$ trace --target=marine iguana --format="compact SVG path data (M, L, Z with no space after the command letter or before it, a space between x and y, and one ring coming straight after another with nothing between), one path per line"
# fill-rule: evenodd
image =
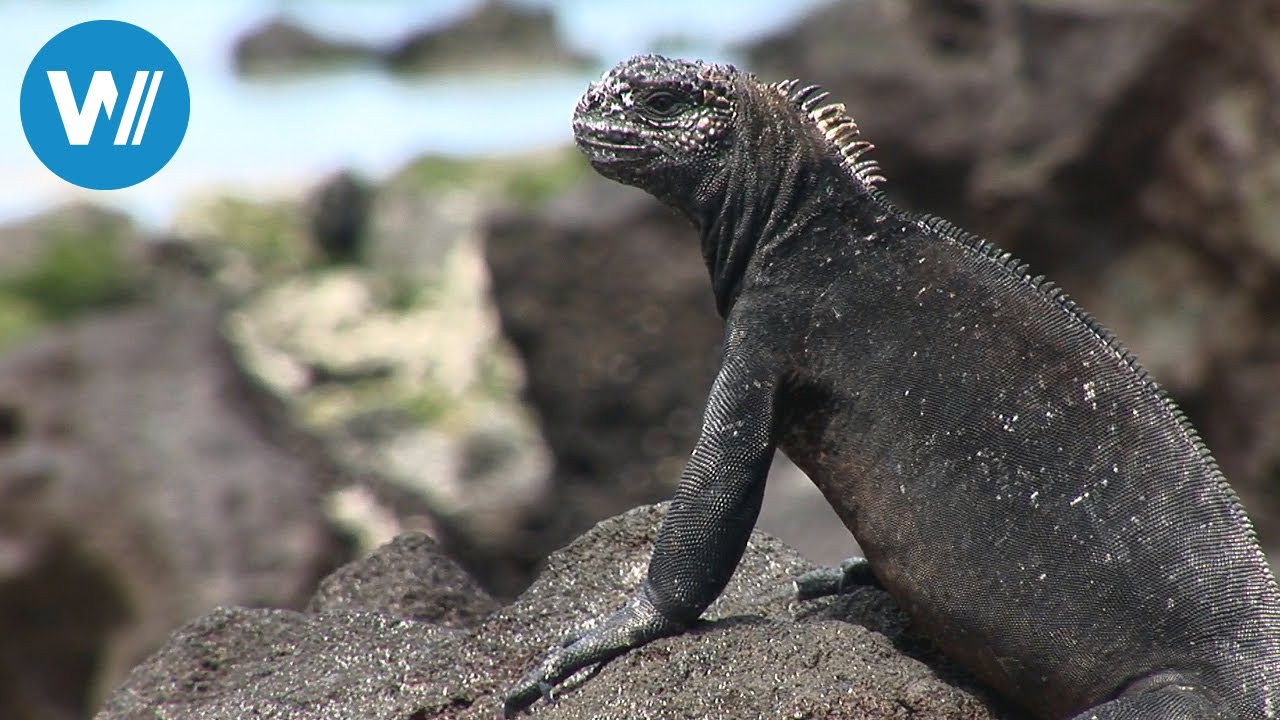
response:
M1056 287L989 243L938 218L901 211L876 187L883 179L852 119L818 87L793 81L768 84L731 66L640 56L619 64L588 89L575 110L574 136L598 173L641 188L683 213L697 227L725 331L721 366L708 398L702 429L656 541L646 579L624 607L555 650L508 695L504 711L513 715L575 672L693 624L728 583L757 517L771 456L780 447L817 485L865 550L865 561L845 566L851 582L877 581L936 645L986 684L1042 719L1280 718L1280 593L1241 505L1188 420L1115 338Z

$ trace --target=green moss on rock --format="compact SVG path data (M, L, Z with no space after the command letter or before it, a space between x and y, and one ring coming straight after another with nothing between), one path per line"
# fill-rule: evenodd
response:
M46 321L38 308L23 298L0 292L0 352L13 347L34 334Z
M181 223L186 234L211 238L215 245L242 254L253 269L268 276L279 276L303 270L317 263L317 253L311 242L303 211L298 202L280 201L261 202L241 198L224 196L212 199L191 210Z
M531 154L501 157L463 158L439 155L428 155L411 162L387 183L394 186L407 186L426 191L436 191L453 188L470 189L520 204L533 204L544 201L564 191L586 175L588 167L581 154L575 148L568 147Z
M125 243L131 241L122 230L106 228L83 229L55 224L48 231L50 236L43 252L31 266L11 274L0 276L0 293L24 303L41 318L51 321L65 321L93 308L118 304L136 297L139 290L139 277L126 257Z

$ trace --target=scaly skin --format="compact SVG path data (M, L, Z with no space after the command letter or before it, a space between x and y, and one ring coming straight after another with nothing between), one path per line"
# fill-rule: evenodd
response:
M873 185L881 180L842 105L824 105L825 92L793 82L766 84L731 67L644 56L621 63L588 89L574 114L575 137L595 168L607 177L643 188L683 213L698 227L719 310L727 322L722 365L709 397L702 430L656 542L647 576L629 603L600 624L553 652L510 693L505 711L515 714L574 672L689 626L724 589L757 518L771 456L779 447L813 479L867 553L865 563L846 567L853 582L879 582L944 652L1039 719L1277 718L1280 711L1280 594L1241 506L1193 429L1126 350L1063 293L984 241L938 220L897 210ZM802 583L809 594L841 585L828 574Z

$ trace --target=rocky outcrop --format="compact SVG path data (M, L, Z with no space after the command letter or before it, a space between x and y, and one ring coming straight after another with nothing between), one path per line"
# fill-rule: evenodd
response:
M332 65L361 61L373 63L378 56L373 48L360 43L327 38L287 18L277 17L245 33L234 42L231 55L236 71L242 74L265 74L317 69Z
M325 578L308 604L307 611L313 613L359 611L374 611L434 624L453 627L469 627L477 624L499 607L471 576L446 556L435 541L422 533L405 533L361 560L349 563Z
M435 188L419 182L412 167L364 196L352 179L337 178L321 186L311 201L291 209L273 223L227 221L227 212L195 213L185 225L189 234L207 234L223 256L215 274L231 302L223 324L238 365L255 384L282 402L290 422L316 437L348 477L360 479L329 497L330 513L368 550L409 528L427 531L478 572L489 586L513 593L523 586L546 545L529 542L529 517L545 508L551 460L535 418L522 399L524 376L520 362L500 332L478 234L487 203L477 189L455 185ZM260 217L264 210L251 208L229 214Z
M485 580L510 592L523 586L545 543L528 543L530 505L539 504L551 464L534 419L519 398L523 373L499 332L477 234L482 206L471 190L433 191L395 180L371 194L356 178L340 176L322 187L310 203L223 198L190 206L166 238L147 238L122 216L88 207L72 208L6 228L0 279L0 344L24 342L0 358L0 717L82 718L111 686L175 626L219 604L296 608L306 601L322 573L352 552L369 550L406 529L425 528L489 574ZM325 606L359 604L360 597L320 592Z
M292 421L323 439L328 452L409 527L427 528L475 561L505 555L520 542L524 516L543 501L550 463L537 426L519 399L521 372L501 338L487 300L483 266L475 247L459 246L447 257L429 297L398 307L380 288L379 278L360 268L337 268L275 282L229 313L224 324L239 364L260 386L286 403Z
M300 607L323 574L344 554L320 507L322 466L268 423L268 411L243 384L221 341L217 307L210 297L174 293L162 304L138 306L50 332L0 358L0 706L8 718L81 718L178 624L219 604Z
M441 25L416 29L384 47L377 44L333 39L318 33L289 18L277 17L237 38L232 50L233 63L240 74L270 74L322 69L339 64L363 63L401 72L434 72L464 70L500 71L540 66L591 66L592 59L567 47L560 35L553 10L497 0L484 0L468 13Z
M228 608L211 613L176 632L165 647L136 669L98 715L99 720L130 720L164 711L208 719L285 716L299 720L355 717L385 720L497 717L503 692L568 631L622 603L642 575L661 514L659 507L644 507L604 522L552 558L543 576L515 602L484 617L479 614L490 601L478 594L468 603L463 576L423 538L403 538L325 581L328 594L363 594L355 605L315 605L306 613ZM915 716L948 720L983 720L1000 717L962 675L913 639L903 617L883 592L864 588L842 597L802 603L794 601L790 578L812 567L774 539L756 532L728 589L708 613L712 621L685 635L656 641L610 663L585 681L569 684L557 702L538 707L539 718L649 717L854 717L869 720ZM423 619L415 608L443 606L446 596L472 618L458 625ZM442 578L436 585L419 583L425 577ZM417 594L411 608L402 599Z
M553 11L548 8L520 5L499 0L483 0L472 12L442 27L415 31L386 51L385 60L391 68L398 70L426 70L437 71L462 67L503 68L525 68L529 66L590 66L591 59L566 47L559 34Z

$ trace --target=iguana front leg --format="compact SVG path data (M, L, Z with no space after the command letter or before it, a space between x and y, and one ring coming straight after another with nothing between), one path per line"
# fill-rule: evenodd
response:
M760 510L767 473L775 446L774 410L776 374L764 366L764 355L745 351L730 344L708 400L701 433L658 534L645 581L627 603L595 627L553 651L508 694L503 708L508 717L532 704L540 696L550 696L550 689L577 671L608 660L657 638L678 633L695 621L725 587L741 557Z

